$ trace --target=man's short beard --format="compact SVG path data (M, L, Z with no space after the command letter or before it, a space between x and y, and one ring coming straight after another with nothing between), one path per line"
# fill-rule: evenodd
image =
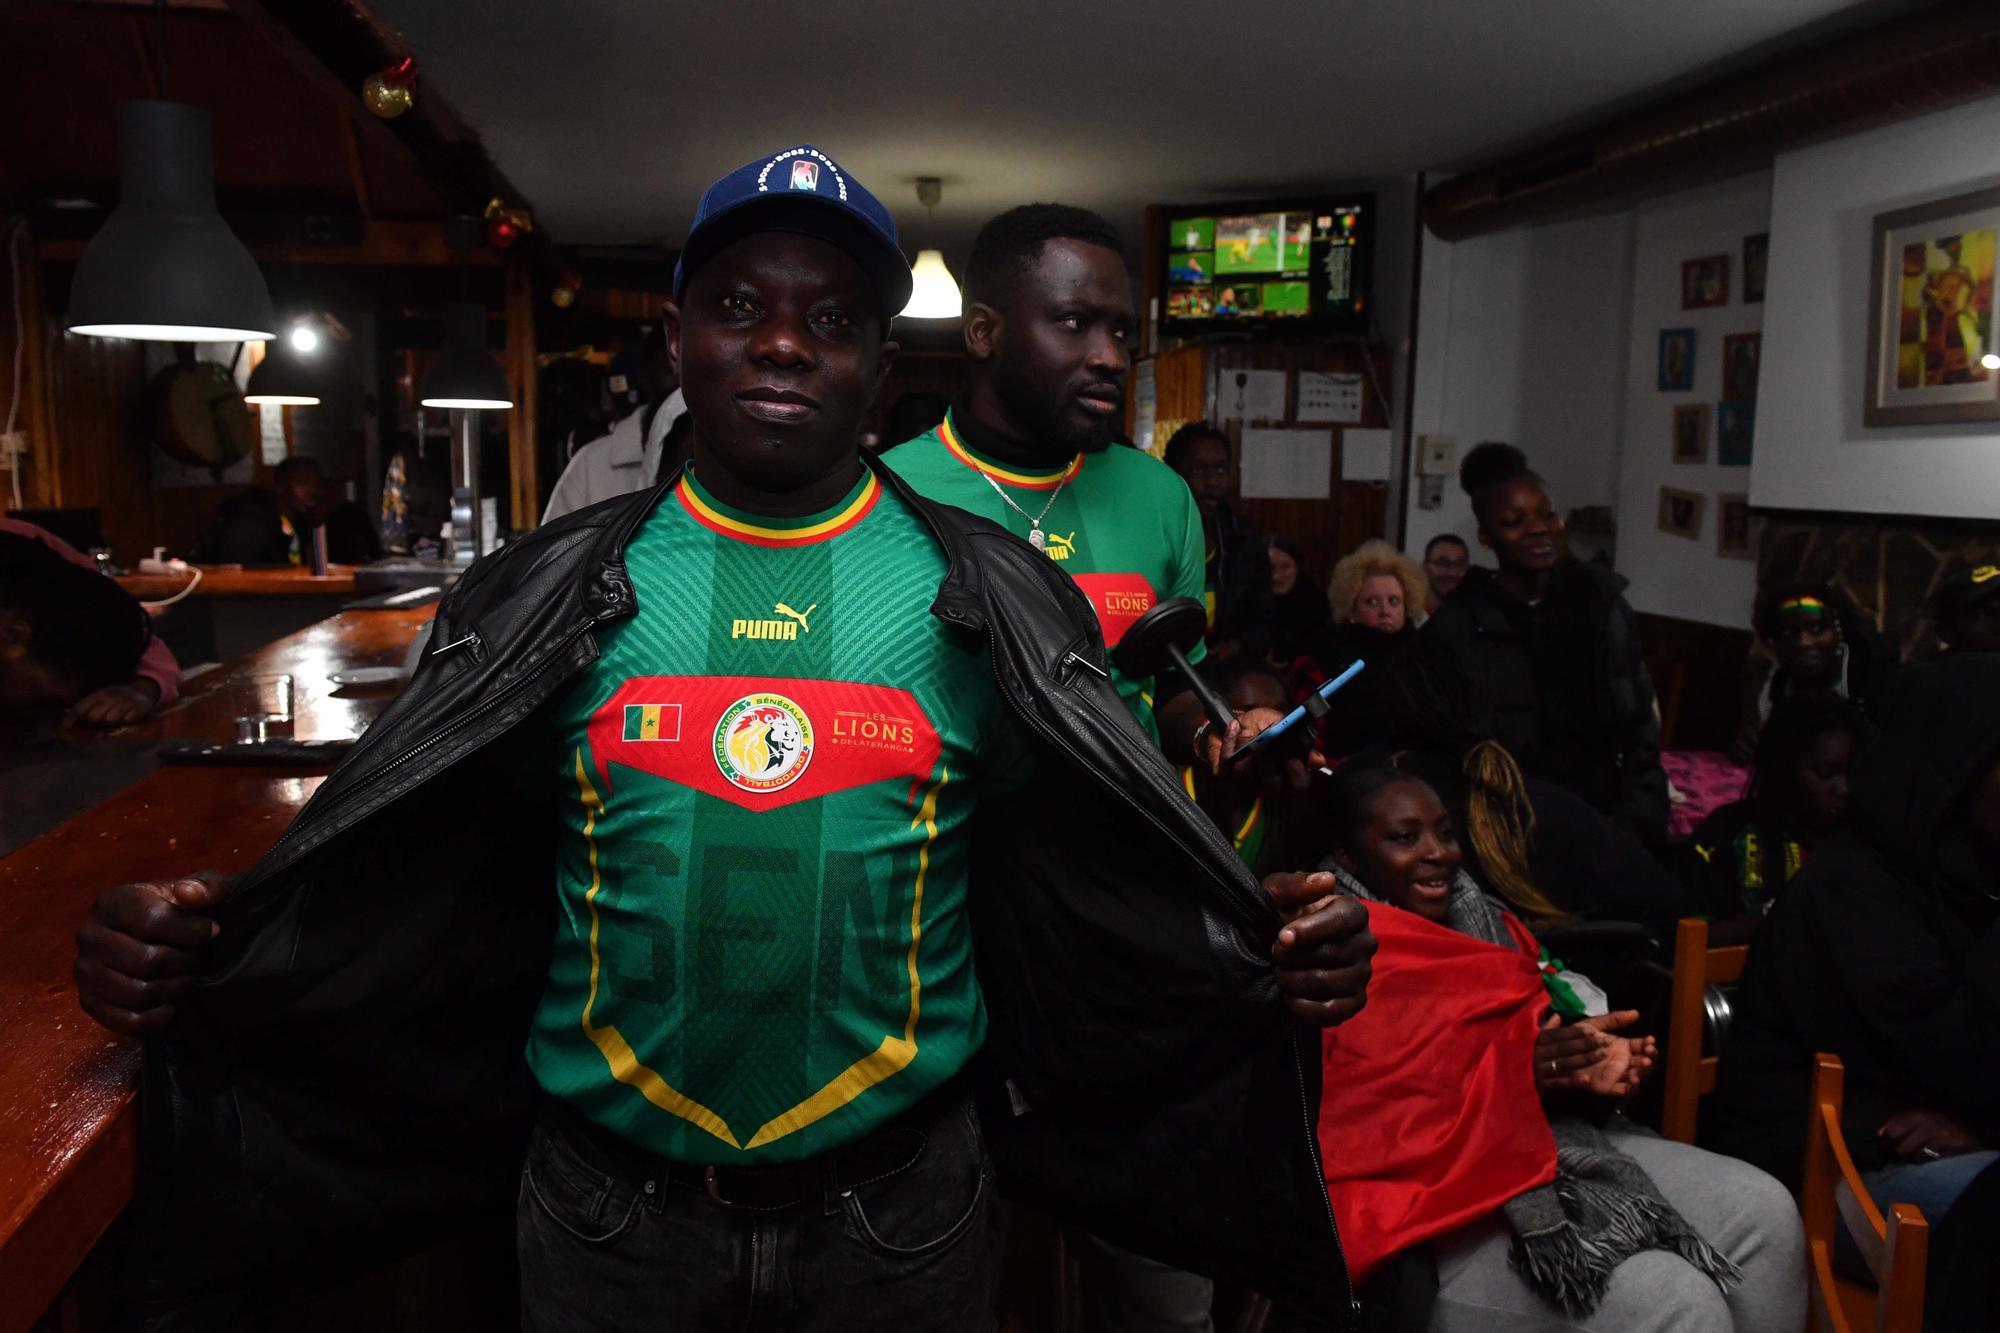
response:
M993 376L994 390L1009 418L1029 435L1022 443L1052 462L1065 461L1079 452L1094 452L1107 446L1110 441L1112 422L1107 416L1102 422L1079 424L1068 418L1064 410L1064 401L1046 402L1033 385L1017 379L1002 366L996 365Z

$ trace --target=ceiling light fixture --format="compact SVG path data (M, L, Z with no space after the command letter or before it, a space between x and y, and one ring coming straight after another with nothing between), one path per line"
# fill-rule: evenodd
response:
M319 344L319 336L308 324L300 323L292 328L288 336L289 342L293 350L303 354L309 354L316 350Z
M298 334L304 331L313 345L317 344L316 336L302 326L294 328L287 338L266 340L262 358L251 371L243 396L245 402L255 405L291 406L310 406L322 403L321 385L316 367L306 364L297 354L300 350Z
M912 295L898 317L912 319L953 319L961 316L963 309L962 292L949 270L939 249L920 249L912 268ZM941 180L925 176L917 181L917 198L932 214L941 198Z
M445 306L445 345L425 380L422 406L474 410L506 410L514 406L504 370L488 351L486 332L487 315L484 307L473 301L451 301Z
M271 338L276 326L270 295L256 262L217 212L214 196L211 119L205 110L166 101L142 100L122 103L117 112L120 192L117 206L83 252L72 281L68 328L78 334L162 341L238 341Z

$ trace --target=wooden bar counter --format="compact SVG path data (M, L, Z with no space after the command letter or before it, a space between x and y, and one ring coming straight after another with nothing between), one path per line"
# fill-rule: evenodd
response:
M71 976L74 933L98 892L117 883L205 869L246 870L268 849L322 781L324 772L291 768L169 766L156 771L0 860L0 1166L0 1333L27 1330L56 1296L131 1195L136 1126L132 1087L138 1056L136 1044L109 1035L79 1009ZM393 697L393 689L349 692L333 686L328 673L357 667L397 665L433 610L426 609L351 611L321 622L189 683L183 703L125 734L138 743L167 738L230 739L233 727L225 683L233 675L287 673L294 676L295 735L302 740L357 737Z
M354 596L358 590L355 566L329 565L325 574L315 575L303 568L259 568L236 565L197 566L203 578L189 596L240 597ZM129 594L142 601L159 601L186 590L193 579L188 574L126 574L115 579Z

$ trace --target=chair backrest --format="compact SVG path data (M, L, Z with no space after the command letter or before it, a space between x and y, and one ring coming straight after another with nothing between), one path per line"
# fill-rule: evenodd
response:
M1728 1013L1718 991L1711 998L1710 987L1739 980L1748 954L1748 946L1708 947L1708 923L1691 917L1678 922L1670 998L1662 1122L1664 1137L1684 1143L1694 1143L1700 1097L1714 1091L1720 1056L1703 1053L1704 1039L1712 1006L1721 1017Z
M1836 1055L1817 1054L1809 1117L1801 1210L1809 1262L1809 1304L1812 1328L1818 1333L1856 1333L1871 1326L1875 1333L1921 1333L1929 1226L1919 1209L1907 1203L1894 1204L1886 1220L1868 1193L1848 1151L1841 1128L1844 1070ZM1833 1266L1836 1232L1842 1220L1878 1283L1875 1292L1836 1276Z

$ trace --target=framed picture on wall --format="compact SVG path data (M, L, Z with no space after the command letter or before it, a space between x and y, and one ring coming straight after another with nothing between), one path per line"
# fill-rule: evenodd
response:
M1663 532L1693 540L1699 539L1705 497L1702 493L1670 487L1661 487L1659 494L1658 528Z
M1756 405L1754 400L1725 400L1719 404L1717 418L1717 463L1724 466L1747 466L1751 463Z
M1723 398L1728 399L1752 399L1756 397L1761 345L1761 333L1747 333L1724 337L1723 366Z
M1709 408L1705 403L1674 406L1671 460L1677 464L1706 464L1708 457Z
M1725 253L1686 261L1682 264L1682 309L1692 309L1719 306L1728 304L1730 257Z
M1761 303L1764 299L1769 237L1767 232L1745 237L1742 243L1742 277L1743 301L1747 304Z
M1693 386L1696 346L1696 330L1692 328L1671 328L1661 330L1659 337L1657 388L1663 392L1691 390Z
M2000 354L1996 354L1994 300L1996 241L2000 241L2000 186L1878 215L1873 222L1869 349L1863 420L1868 427L2000 419Z
M1752 537L1752 519L1747 495L1738 493L1720 493L1716 496L1718 521L1716 553L1720 558L1754 560Z

